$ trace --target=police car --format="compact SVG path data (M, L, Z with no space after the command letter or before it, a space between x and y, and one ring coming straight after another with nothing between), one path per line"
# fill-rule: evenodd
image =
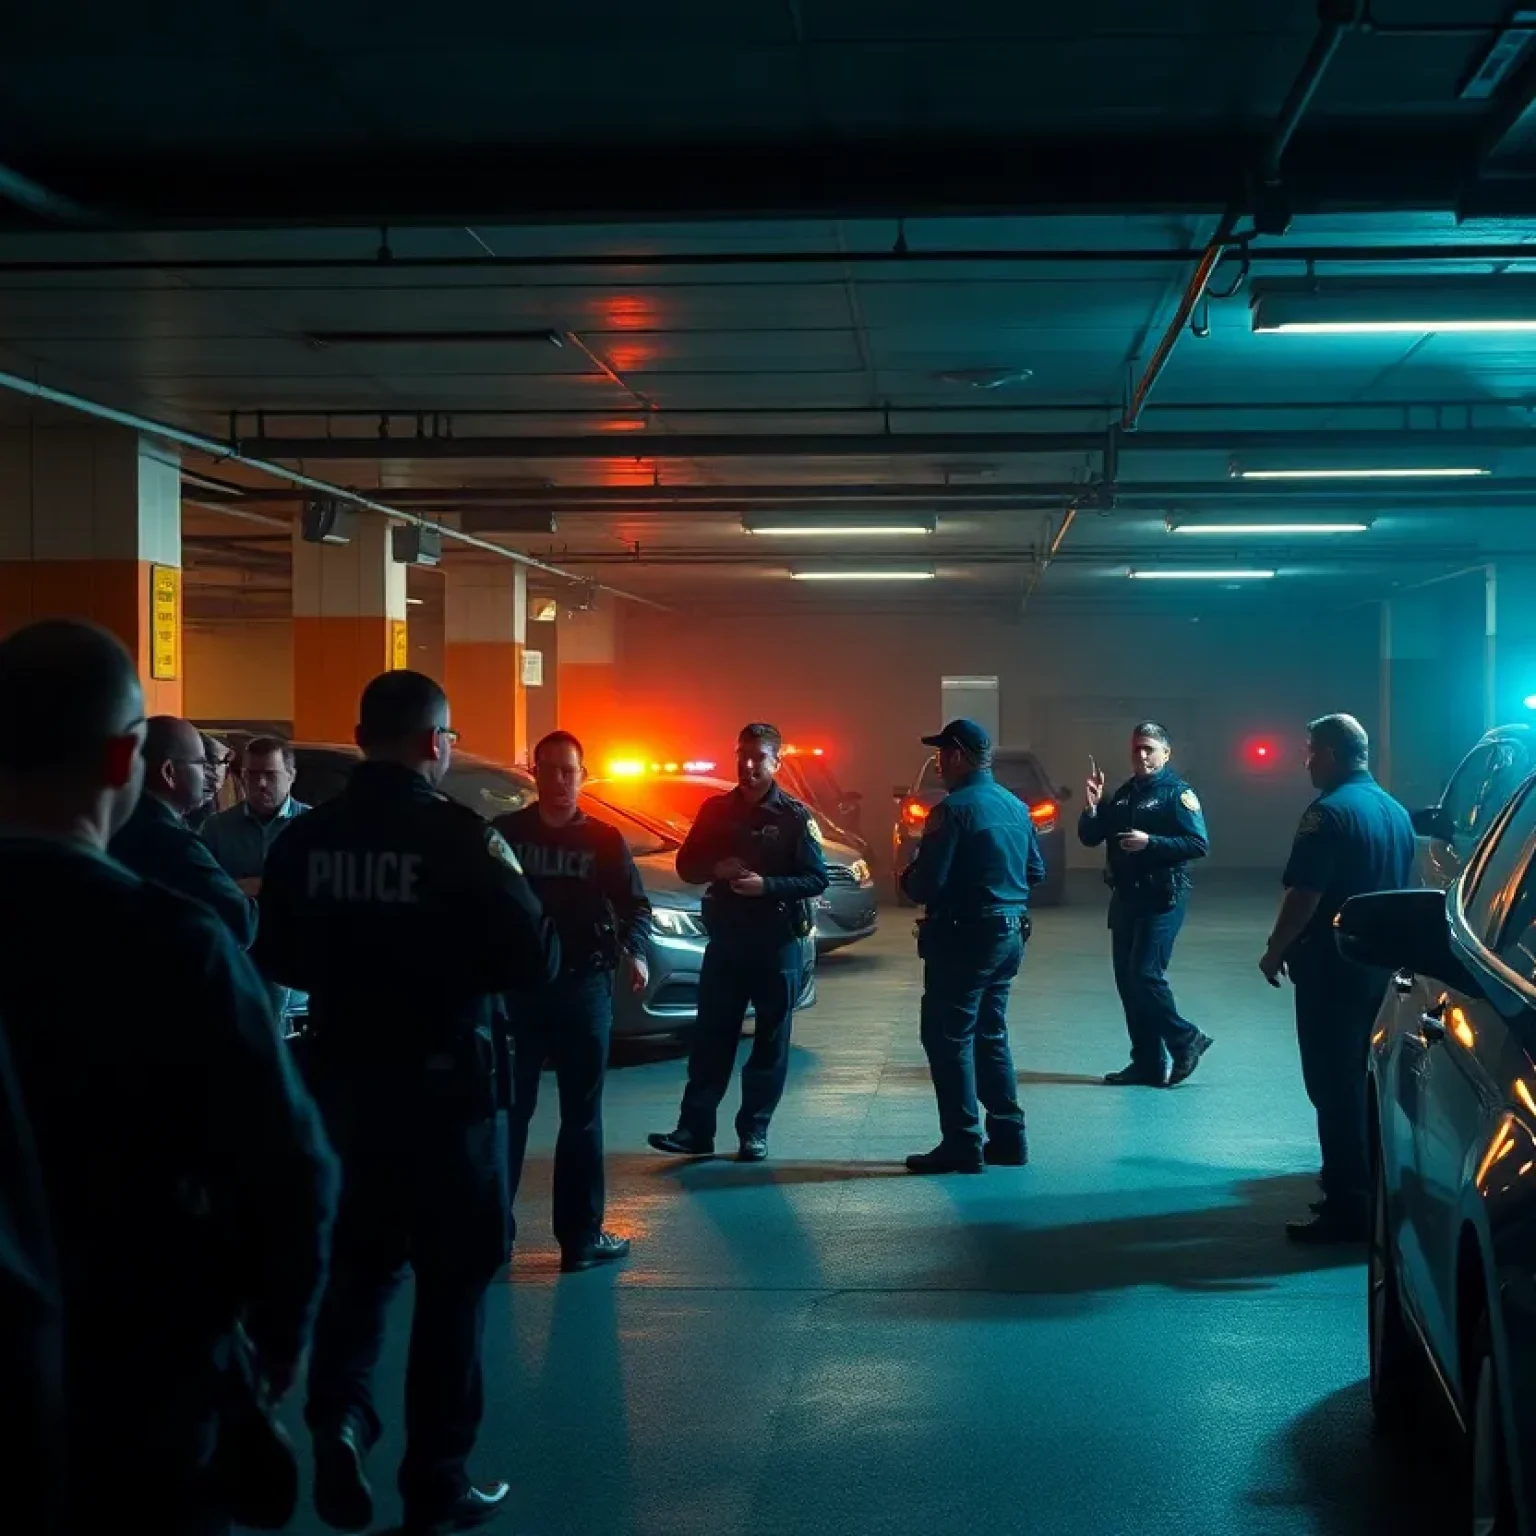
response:
M583 810L617 827L629 843L653 910L647 948L650 977L645 993L637 999L624 986L615 988L614 1035L640 1037L687 1031L696 1023L700 974L706 938L700 915L701 892L678 878L673 864L680 838L654 823L627 814L623 807L583 795ZM489 820L522 808L537 799L537 786L531 774L456 751L440 789ZM293 794L301 801L314 806L339 794L362 756L354 746L294 742L297 774ZM804 988L798 1008L813 1007L816 998L815 943L804 939ZM256 733L236 728L208 732L228 742L235 752ZM231 774L225 797L238 797L237 775Z
M821 823L820 815L811 808L823 833L822 846L830 880L829 888L815 903L815 944L823 955L870 937L878 929L878 904L873 876L868 860ZM679 838L685 836L705 800L735 789L734 783L703 773L668 773L633 773L621 778L602 778L589 781L587 791L595 800L643 817Z
M993 772L997 782L1027 804L1047 868L1047 879L1032 894L1034 904L1059 905L1065 898L1066 872L1066 848L1062 802L1071 798L1072 791L1066 786L1054 788L1037 755L1027 750L998 749L993 756ZM893 861L897 903L905 906L912 905L900 888L900 875L915 860L926 822L933 809L946 795L936 755L927 758L910 788L896 786L892 793L898 807L892 833Z

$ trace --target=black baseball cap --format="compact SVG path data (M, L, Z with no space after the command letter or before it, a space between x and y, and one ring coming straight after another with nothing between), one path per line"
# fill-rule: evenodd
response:
M921 738L923 744L936 748L956 748L973 755L984 755L991 750L992 744L990 736L983 726L972 720L962 718L950 722L936 735Z

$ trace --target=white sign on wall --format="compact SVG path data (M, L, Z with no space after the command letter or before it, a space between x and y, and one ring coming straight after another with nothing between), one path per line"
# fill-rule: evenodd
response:
M946 676L941 678L941 719L945 722L958 718L969 718L981 725L989 734L995 744L1000 744L1000 712L999 681L996 676Z
M538 650L524 649L522 657L522 682L525 687L543 687L543 652Z

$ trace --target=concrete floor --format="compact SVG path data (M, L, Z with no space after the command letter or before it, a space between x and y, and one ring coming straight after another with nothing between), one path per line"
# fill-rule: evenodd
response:
M1015 1052L1030 1125L1032 1165L973 1178L917 1179L900 1172L899 1159L936 1141L934 1106L915 1026L919 980L907 914L891 910L877 939L824 963L819 1006L798 1020L793 1072L766 1166L678 1165L643 1149L645 1132L673 1124L683 1062L672 1049L630 1049L609 1077L610 1226L635 1238L635 1257L621 1270L560 1278L546 1230L553 1091L541 1103L522 1211L524 1241L509 1283L495 1290L487 1346L487 1417L475 1469L514 1484L508 1531L622 1536L790 1536L794 1533L1044 1532L1064 1536L1439 1535L1460 1525L1432 1454L1404 1465L1373 1438L1367 1407L1362 1255L1289 1246L1280 1228L1315 1196L1316 1149L1296 1058L1288 994L1266 988L1255 965L1277 893L1272 885L1209 878L1198 893L1172 972L1183 1010L1217 1039L1195 1079L1173 1092L1109 1089L1097 1079L1128 1055L1109 975L1101 886L1085 881L1066 909L1041 912L1011 1013ZM385 1359L382 1398L395 1422L375 1455L376 1480L392 1515L401 1362L398 1336ZM322 1530L308 1512L295 1530Z

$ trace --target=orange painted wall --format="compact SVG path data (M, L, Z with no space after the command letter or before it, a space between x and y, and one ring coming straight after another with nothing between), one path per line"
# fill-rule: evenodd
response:
M292 621L280 620L214 622L187 627L184 636L184 703L187 716L195 720L235 720L290 721L293 716L294 681Z
M151 640L150 563L134 560L46 560L0 562L0 627L7 632L38 619L67 617L91 620L117 635L134 655L144 687L147 715L183 713L183 679L157 680L150 678ZM184 653L180 672L185 675Z
M465 750L506 764L521 759L527 748L527 693L521 681L523 646L514 643L496 642L448 642L444 648L444 685L450 700L453 722Z
M353 739L360 696L368 682L391 667L391 621L382 615L335 617L296 617L293 622L293 724L295 740L350 743Z

